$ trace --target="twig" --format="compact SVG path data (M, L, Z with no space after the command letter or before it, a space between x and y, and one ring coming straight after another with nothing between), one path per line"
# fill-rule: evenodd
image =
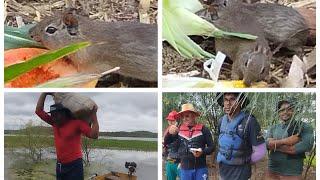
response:
M120 70L120 67L116 67L112 69L104 72L100 74L103 76L107 74L113 73L114 72Z

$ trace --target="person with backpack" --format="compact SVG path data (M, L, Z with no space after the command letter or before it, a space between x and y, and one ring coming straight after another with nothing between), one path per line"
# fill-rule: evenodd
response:
M180 180L208 180L208 171L206 163L206 156L212 153L214 148L212 136L210 130L206 126L202 124L197 122L196 120L201 114L197 111L196 111L193 105L189 103L182 105L182 110L177 114L177 118L182 119L182 123L180 127L173 125L169 126L169 133L165 136L164 141L167 145L177 140L178 154L180 161Z
M306 123L301 121L294 118L295 108L295 103L287 100L283 100L278 102L277 106L277 110L279 115L280 122L270 127L268 131L267 140L267 147L269 151L268 169L267 174L267 179L278 180L302 180L302 175L305 156L305 153L311 150L313 146L314 142L314 137L313 128Z
M90 127L88 123L82 120L74 119L74 118L70 110L61 104L54 104L50 106L50 112L44 112L44 103L47 95L52 95L52 93L42 93L39 98L37 104L35 113L45 122L52 126L53 130L57 159L56 168L56 180L83 180L84 178L83 165L81 143L81 136L82 134L89 138L97 139L99 134L99 126L96 114L97 106L91 116L92 120L92 126Z
M163 143L164 149L164 157L166 160L165 169L166 167L166 174L167 180L176 180L177 176L179 176L178 165L180 161L178 157L178 141L176 138L176 140L172 142L169 144ZM167 122L168 120L168 127L165 131L164 134L164 138L169 132L169 127L172 126L176 126L178 125L177 118L177 112L173 110L173 111L170 112L166 118Z
M251 176L251 165L262 159L266 153L266 144L258 122L254 116L243 111L247 104L249 104L249 99L242 93L237 93L230 92L224 93L218 98L219 105L222 106L225 114L219 121L218 126L219 139L218 140L218 147L217 162L219 165L219 180L248 180Z

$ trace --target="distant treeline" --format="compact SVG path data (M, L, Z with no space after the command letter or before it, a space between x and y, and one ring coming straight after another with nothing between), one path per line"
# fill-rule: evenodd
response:
M157 133L155 133L147 131L136 131L130 132L120 131L118 132L99 132L100 136L104 136L119 137L134 137L151 138L157 138ZM43 135L53 135L52 128L48 127L40 126L34 126L30 127L27 128L29 128L28 130L32 132ZM4 130L4 134L26 134L26 129L21 129L19 130Z

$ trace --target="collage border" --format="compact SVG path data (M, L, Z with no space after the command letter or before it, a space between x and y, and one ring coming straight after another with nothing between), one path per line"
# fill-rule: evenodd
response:
M162 8L162 0L158 0L158 84L158 88L126 88L122 89L112 88L66 88L48 88L44 89L36 88L23 88L19 89L15 88L4 88L4 83L0 84L1 91L0 96L1 100L0 107L2 108L0 109L2 122L0 126L1 135L0 142L0 179L4 179L4 110L4 94L8 92L17 92L15 93L24 92L52 92L56 91L61 92L103 92L107 93L112 92L124 92L128 93L135 92L152 92L157 93L158 99L158 115L157 119L158 131L158 180L162 179L162 117L162 94L169 92L236 92L234 91L243 92L304 92L316 92L316 119L320 119L320 109L319 105L320 99L319 94L320 90L318 85L314 88L260 88L246 89L242 88L236 89L226 88L208 89L192 88L194 89L174 88L162 88L162 31L161 27L162 23L162 11L160 11ZM320 20L320 14L319 5L320 1L317 0L316 5L316 34L317 32L316 44L320 44L319 36L320 30L319 24ZM319 146L316 150L316 157L319 160L315 163L318 168L320 164L320 150ZM2 40L0 44L2 61L3 63L4 52L4 41ZM316 137L320 136L320 123L316 123ZM4 1L0 1L0 13L4 14ZM320 170L316 168L316 179L320 179ZM316 54L316 58L319 62L320 52L318 47ZM1 32L3 38L4 32L4 26L5 25L1 24ZM0 74L0 79L4 78L3 70ZM316 138L316 145L319 145L319 138ZM316 67L316 72L320 74L319 68L320 67ZM4 69L4 66L2 62L0 68ZM2 23L4 21L4 16L1 16Z

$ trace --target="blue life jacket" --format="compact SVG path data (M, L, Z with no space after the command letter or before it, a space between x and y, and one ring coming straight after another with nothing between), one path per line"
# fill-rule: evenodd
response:
M227 115L224 115L220 121L221 125L220 126L219 141L218 139L219 145L219 151L217 157L217 162L219 163L221 162L225 164L232 165L241 165L250 163L251 159L252 147L248 143L248 137L246 137L247 125L251 116L241 111L232 121L229 121Z

